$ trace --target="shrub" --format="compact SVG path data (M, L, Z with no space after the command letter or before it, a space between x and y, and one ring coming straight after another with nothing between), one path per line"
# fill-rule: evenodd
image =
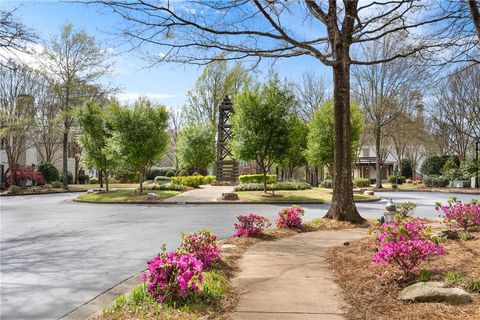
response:
M430 281L432 274L433 274L432 271L426 270L422 270L421 272L420 270L419 281L420 282L426 282Z
M163 190L182 191L186 191L187 189L187 187L182 185L170 183L162 184L149 184L145 183L144 185L144 189L147 190Z
M472 292L475 292L480 293L480 280L470 280L470 281L468 285L468 290Z
M434 176L424 177L423 182L424 184L429 187L444 187L448 186L450 181L449 180L448 178L440 176L441 177Z
M58 181L60 177L60 173L58 169L51 163L47 162L40 162L38 166L37 165L37 170L42 173L43 176L46 181L46 182L50 183L54 181Z
M197 233L182 234L182 242L179 248L179 252L184 253L189 253L194 255L198 260L202 262L204 268L207 268L214 262L221 260L220 250L217 244L216 236L208 230L203 230Z
M120 168L121 169L116 170L114 176L114 178L120 182L121 183L135 183L139 180L139 176L137 172L132 172L129 170L124 169Z
M78 176L78 182L81 184L85 184L89 182L89 176L87 175L82 174Z
M409 184L413 184L413 180L411 179L407 179L406 178L405 183Z
M13 184L10 188L9 194L18 194L20 193L22 188L18 186L14 185Z
M388 182L392 184L403 184L404 181L405 183L406 178L403 176L390 175L388 178Z
M203 276L203 280L201 290L201 294L208 304L219 299L225 295L228 290L229 283L227 278L221 274L217 272L213 271L208 271L210 272L205 272Z
M154 178L154 182L157 183L166 183L171 181L171 179L165 176L157 176Z
M192 173L192 176L200 176L202 175L198 172L196 171Z
M435 255L444 254L444 248L435 244L429 237L430 232L427 228L424 223L419 220L410 219L404 220L395 219L393 222L381 224L374 229L378 232L375 240L376 252L372 258L372 263L383 265L397 265L406 278L410 278L412 270L430 257Z
M241 184L259 183L263 183L263 174L251 174L247 175L241 175L239 176L239 180ZM277 175L275 174L267 174L266 176L267 180L267 184L269 184L273 183L277 181Z
M164 175L167 177L171 177L175 176L175 171L171 170L170 170Z
M62 183L59 181L52 181L51 186L52 184L52 188L60 188L62 187Z
M396 190L398 187L398 185L394 183L391 185L392 189Z
M455 198L449 200L447 205L441 205L441 203L436 203L435 207L437 211L442 211L444 215L446 222L456 227L462 228L465 231L473 227L480 227L480 205L475 201L465 204Z
M9 185L14 186L18 186L23 188L26 187L28 181L31 181L33 185L44 185L46 182L41 172L37 171L34 167L30 166L17 166L10 169L6 175L7 181Z
M215 181L216 181L216 176L212 175L208 175L203 177L203 184L210 184Z
M414 181L421 182L422 180L423 179L419 176L413 176L412 179Z
M412 170L411 161L408 159L403 159L402 162L402 174L407 178L411 178L413 174Z
M407 218L405 217L410 217L413 212L417 206L414 202L409 201L398 204L397 207L398 212L402 217Z
M202 276L203 266L202 262L197 259L194 254L186 253L170 252L161 254L148 262L148 272L143 274L143 278L147 283L147 289L150 295L158 301L172 302L183 301L189 296L200 290L199 286L202 281Z
M99 179L95 177L91 177L93 178L90 178L88 183L91 184L97 184L99 183Z
M370 179L366 178L356 178L352 180L354 181L353 182L354 186L359 187L369 187L370 185Z
M472 160L468 159L470 160L466 160L461 164L460 169L462 176L466 177L467 178L471 178L476 176L476 174L478 167L478 163L476 160Z
M279 217L275 220L275 223L277 227L282 228L299 227L302 223L302 218L304 214L304 209L298 206L291 206L293 207L286 208L282 210L278 213Z
M181 169L178 175L179 176L188 176L188 172L187 171L182 169L182 171Z
M420 169L420 172L425 176L434 175L436 176L441 175L443 167L448 160L448 159L453 158L453 160L457 165L458 168L459 164L459 160L457 156L431 156L433 157L426 158L422 165Z
M175 184L187 186L197 188L203 183L203 176L178 176L176 177L172 177L171 180L172 184Z
M311 185L305 182L278 182L267 185L267 190L273 191L284 190L302 190L311 189ZM263 191L263 184L259 183L252 183L250 184L241 184L234 187L234 191L238 192L239 191Z
M236 216L239 222L234 224L236 231L233 237L246 237L258 235L262 234L265 229L271 225L268 219L262 216L254 214L250 214L248 215L242 215Z
M321 182L321 187L326 188L331 188L333 187L333 183L331 179L327 179Z
M72 184L73 182L73 174L69 171L67 171L67 180L68 184ZM62 182L63 182L63 175L60 175L59 181Z
M445 281L447 282L454 283L459 281L463 279L464 278L463 274L455 272L447 272L445 276Z

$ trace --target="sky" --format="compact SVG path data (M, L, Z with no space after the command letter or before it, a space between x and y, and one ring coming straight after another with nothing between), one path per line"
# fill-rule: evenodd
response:
M145 95L170 107L179 107L184 104L186 92L191 89L202 70L202 67L190 65L164 64L149 68L149 62L142 58L142 53L138 51L128 51L124 38L118 35L124 22L119 16L110 14L104 8L65 1L37 0L0 0L0 8L9 10L16 8L15 16L25 25L37 33L41 41L47 41L55 35L65 23L72 23L75 28L84 29L89 35L93 35L102 46L114 54L114 73L102 80L105 84L109 82L120 89L119 100L131 102L140 95ZM278 72L281 78L286 78L291 81L300 79L304 72L312 72L330 81L332 71L310 56L276 61L274 65L270 62L262 63L256 71L255 79L262 80L269 74L272 69Z

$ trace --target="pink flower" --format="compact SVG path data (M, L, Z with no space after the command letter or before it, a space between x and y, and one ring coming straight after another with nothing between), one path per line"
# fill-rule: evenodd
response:
M428 230L422 221L414 219L408 220L396 220L390 223L385 223L377 227L376 246L377 251L372 258L372 263L383 265L397 264L407 277L411 274L412 270L430 257L436 255L441 255L445 254L444 248L435 244L428 236Z
M302 223L302 217L304 214L304 209L298 206L291 206L293 207L283 209L283 210L279 212L279 216L275 221L277 227L282 228L297 227L301 225Z
M252 213L248 215L241 215L237 216L239 223L234 224L236 231L233 237L247 237L262 234L265 229L271 225L268 219L262 216L258 215Z

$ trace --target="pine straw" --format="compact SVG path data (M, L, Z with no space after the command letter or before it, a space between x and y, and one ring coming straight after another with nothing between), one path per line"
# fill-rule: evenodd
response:
M347 319L366 319L387 320L405 319L454 320L480 319L480 295L476 293L471 293L474 303L461 306L454 306L441 303L405 303L396 299L399 292L405 287L412 284L415 280L407 282L401 280L402 273L392 267L383 267L371 264L371 259L373 252L373 241L371 237L352 242L350 246L329 249L327 259L333 271L336 282L341 288L348 306ZM452 286L465 288L468 279L480 280L480 233L476 233L474 240L466 241L456 240L449 240L443 244L446 250L446 255L434 258L424 263L420 269L432 271L431 281L443 281L446 272L454 272L463 274L466 279Z

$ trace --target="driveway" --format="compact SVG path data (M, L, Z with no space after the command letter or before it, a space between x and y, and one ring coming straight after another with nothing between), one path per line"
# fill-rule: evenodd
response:
M73 194L0 197L1 291L0 319L4 320L13 319L58 319L108 289L144 268L146 260L153 257L165 242L170 250L179 245L179 234L208 228L221 238L233 235L233 224L238 214L256 213L264 215L273 220L276 214L284 205L246 205L224 204L200 205L112 205L75 203L67 200L73 198ZM383 198L391 197L395 201L413 201L419 204L416 214L427 217L434 217L438 215L432 208L435 201L445 201L453 194L398 192L394 193L378 193ZM379 202L357 204L363 217L380 217L386 200ZM307 220L322 216L329 207L325 205L305 205ZM473 195L457 195L461 200L470 200Z

